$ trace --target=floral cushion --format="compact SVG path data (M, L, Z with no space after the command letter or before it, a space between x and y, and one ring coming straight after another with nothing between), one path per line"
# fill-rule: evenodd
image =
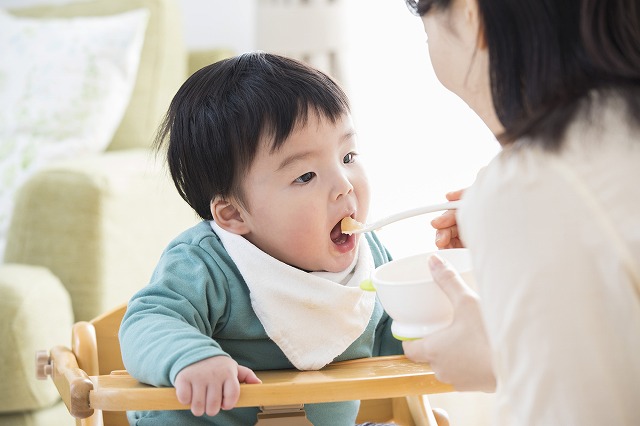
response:
M35 172L53 161L101 152L107 147L121 120L130 98L135 81L148 18L148 11L142 9L111 16L52 19L18 18L0 10L0 129L0 260L3 256L6 236L16 191Z

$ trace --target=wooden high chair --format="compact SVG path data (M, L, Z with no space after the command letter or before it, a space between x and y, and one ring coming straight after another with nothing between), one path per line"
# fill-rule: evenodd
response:
M258 424L284 426L311 425L304 415L303 404L362 399L357 422L393 422L402 426L445 426L449 424L446 413L436 409L432 411L424 394L439 393L453 391L452 386L438 382L428 364L413 363L403 356L389 356L362 359L333 363L318 371L278 370L256 372L263 384L242 384L238 407L258 406L262 408ZM182 410L190 408L178 402L174 388L158 388L140 383L125 371L121 357L118 332L127 305L123 305L89 322L79 322L74 325L72 333L72 349L57 345L48 352L42 350L37 354L36 367L38 378L51 377L76 424L86 426L113 426L128 425L125 410Z

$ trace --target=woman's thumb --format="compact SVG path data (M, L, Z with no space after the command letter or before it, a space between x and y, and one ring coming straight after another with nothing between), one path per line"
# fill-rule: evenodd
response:
M465 285L459 274L454 270L452 266L438 255L434 254L429 257L428 262L432 275L435 281L451 301L453 304L465 291Z

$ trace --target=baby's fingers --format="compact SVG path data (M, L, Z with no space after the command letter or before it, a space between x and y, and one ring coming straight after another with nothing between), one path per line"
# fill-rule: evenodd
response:
M238 365L238 381L241 383L254 384L258 384L262 383L261 381L252 370L246 367Z
M191 407L191 412L196 416L201 416L205 413L207 392L205 387L195 385L197 386L192 386Z
M210 384L207 388L206 401L206 414L209 416L214 416L218 414L223 403L224 397L222 394L224 391L224 384L221 388L214 384Z
M240 386L238 381L234 378L224 382L222 388L222 399L220 407L225 410L229 410L235 407L239 398L240 392Z
M191 383L185 383L178 381L175 385L177 398L180 403L186 405L190 405L191 401L192 392Z

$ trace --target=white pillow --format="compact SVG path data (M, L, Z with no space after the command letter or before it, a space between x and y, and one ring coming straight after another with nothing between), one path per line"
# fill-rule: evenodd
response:
M3 259L6 236L17 190L33 173L55 160L101 152L107 147L119 125L128 104L135 81L148 18L148 11L141 9L113 16L58 19L17 18L0 9L0 259Z

